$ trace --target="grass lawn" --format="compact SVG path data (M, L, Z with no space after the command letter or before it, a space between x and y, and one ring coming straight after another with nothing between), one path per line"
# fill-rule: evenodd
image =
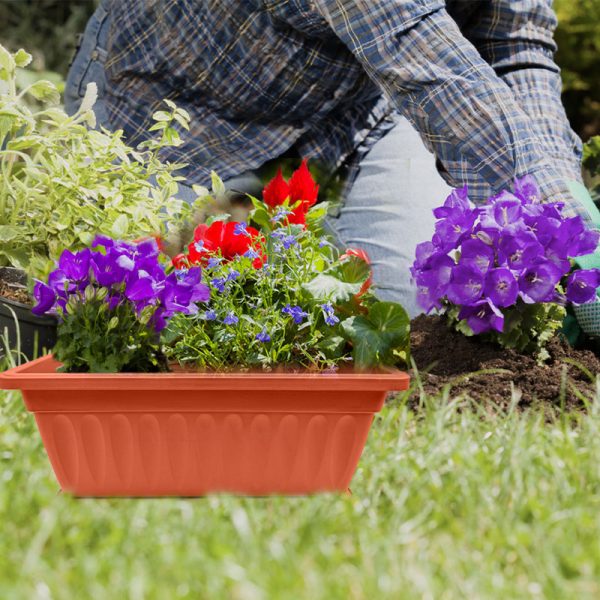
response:
M398 401L388 405L377 417L353 485L353 496L324 495L306 498L238 498L225 496L188 500L78 500L59 494L31 415L25 412L18 394L3 395L0 417L0 598L8 600L58 598L170 599L175 598L293 599L466 598L600 598L600 402L593 406L589 415L565 415L548 424L540 414L482 415L473 410L457 410L457 403L438 403L414 413Z

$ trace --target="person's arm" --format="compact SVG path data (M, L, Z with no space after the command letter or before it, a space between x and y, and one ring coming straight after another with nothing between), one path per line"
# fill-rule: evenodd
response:
M561 101L561 84L560 69L553 60L556 47L553 37L557 24L556 16L552 8L552 0L484 0L474 3L470 0L458 0L454 5L463 5L471 13L468 19L461 27L461 31L475 46L483 58L510 87L517 101L530 118L545 154L556 170L567 179L581 182L581 141L571 129Z
M402 113L412 122L443 165L442 173L450 185L458 186L468 182L471 194L476 201L483 201L490 192L512 187L513 178L529 173L535 176L546 200L569 200L570 196L563 176L546 156L543 145L535 132L534 123L517 102L511 90L466 38L445 9L445 2L438 0L314 0L315 8L361 63L372 79L378 83Z

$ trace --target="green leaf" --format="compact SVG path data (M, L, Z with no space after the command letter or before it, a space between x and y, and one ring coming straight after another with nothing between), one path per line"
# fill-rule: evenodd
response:
M13 56L16 66L22 68L26 67L31 63L32 59L32 55L28 53L23 49L21 48Z
M165 111L156 111L152 116L153 120L160 122L166 122L170 121L172 118L172 114Z
M13 75L16 65L12 55L4 46L0 45L0 79L7 81Z
M215 171L211 171L211 177L212 191L214 195L220 196L226 193L226 189L224 183Z
M20 232L18 228L8 225L0 225L0 242L7 242L13 239L18 236Z
M26 270L29 264L29 254L25 250L21 249L10 249L4 248L0 250L0 254L6 257L11 265L19 269Z
M341 323L343 334L353 343L353 357L357 368L363 368L396 364L398 355L408 358L409 344L410 318L402 306L392 302L376 302L372 307L367 317L361 315L348 318Z
M58 104L60 101L60 94L54 84L47 80L39 80L33 84L27 89L27 93L38 100L54 104Z
M126 235L129 227L129 220L126 214L122 214L117 217L112 226L111 231L112 235L117 238L121 238Z
M309 282L303 285L303 288L315 298L321 300L330 300L335 303L340 303L348 300L360 290L361 284L352 283L348 283L324 273L318 275Z

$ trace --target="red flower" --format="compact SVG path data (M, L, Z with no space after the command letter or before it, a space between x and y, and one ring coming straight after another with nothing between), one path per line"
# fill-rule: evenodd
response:
M181 253L172 258L172 262L173 266L177 269L183 269L188 268L188 264L187 257L184 253Z
M318 194L319 187L314 180L311 175L307 165L307 159L304 159L301 165L293 174L289 181L289 187L290 203L301 201L303 205L306 205L306 210L316 203Z
M243 227L244 233L236 233L236 228L242 228L241 223L233 222L214 221L210 226L201 223L194 231L194 240L188 247L188 259L190 263L206 262L210 256L219 253L225 260L229 261L243 255L249 250L254 250L259 256L253 260L253 267L258 268L264 264L265 258L261 248L262 235L252 227Z
M274 208L283 204L290 194L288 183L283 178L281 169L280 167L277 174L265 187L263 191L263 200L269 207Z
M371 265L370 259L367 253L362 249L348 248L340 257L340 262L354 258L364 261L367 265ZM367 280L363 284L358 292L355 297L358 299L366 293L369 289L372 284L372 274L370 274Z

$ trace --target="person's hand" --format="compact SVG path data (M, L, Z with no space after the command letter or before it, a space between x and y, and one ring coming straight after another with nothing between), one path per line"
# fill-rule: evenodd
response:
M573 305L573 311L575 314L579 326L587 336L600 338L600 288L598 288L596 301L587 304L577 305ZM587 189L582 184L573 181L569 183L569 188L573 196L587 211L595 228L600 229L600 212L593 202ZM600 268L600 250L597 249L595 253L575 259L577 266L585 269Z

